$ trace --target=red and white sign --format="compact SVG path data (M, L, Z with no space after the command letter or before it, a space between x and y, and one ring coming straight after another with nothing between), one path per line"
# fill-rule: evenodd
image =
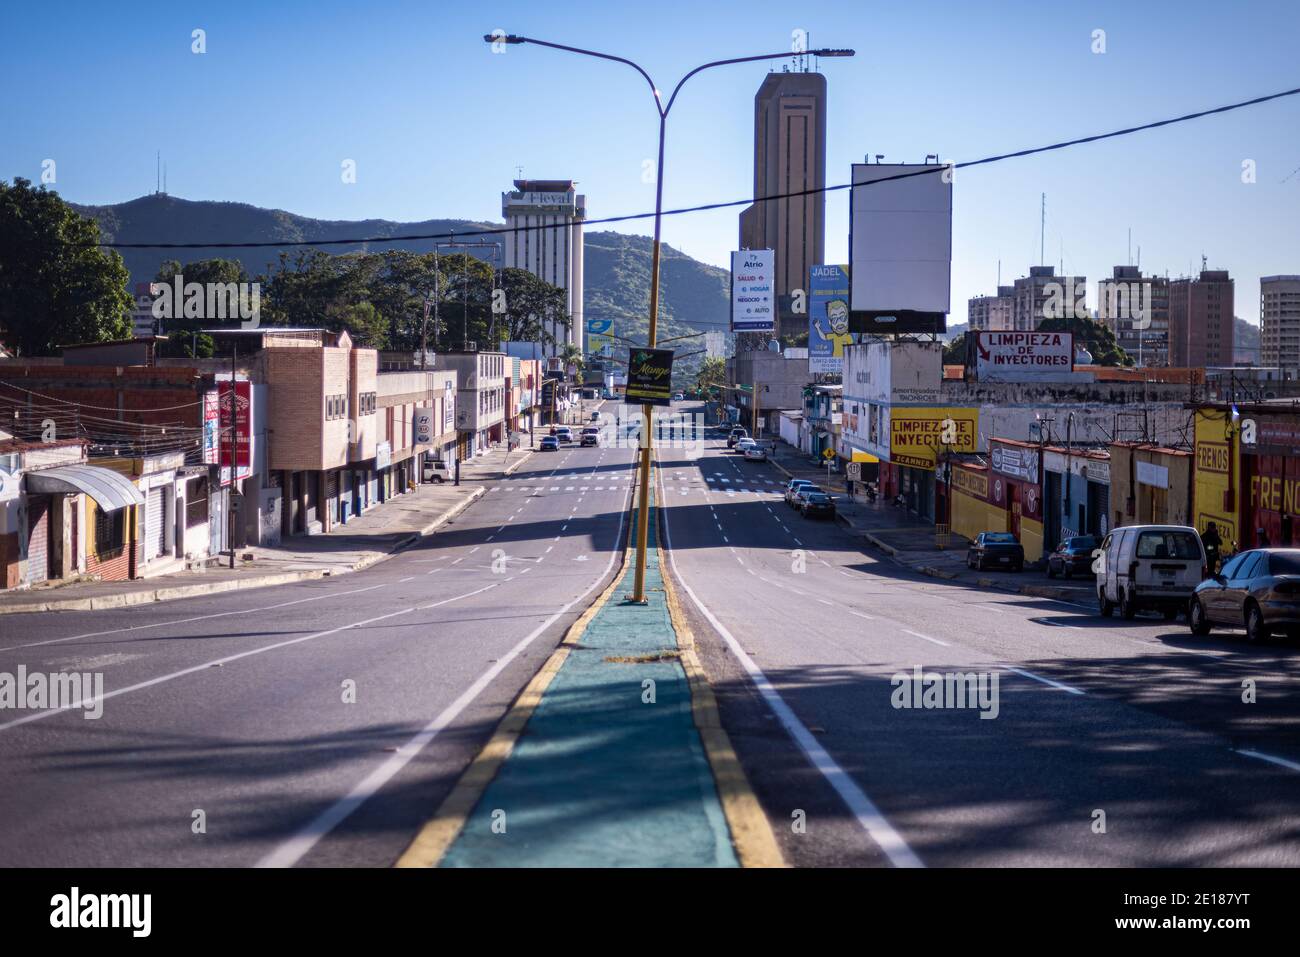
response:
M233 437L233 457L241 470L251 465L250 451L251 429L251 383L245 380L234 382L234 394L233 433L231 428L232 420L232 390L230 381L218 382L219 408L219 426L221 434L221 464L224 469L230 467L232 458L232 433Z
M1013 374L1016 378L1027 377L1049 378L1056 374L1073 372L1074 353L1073 334L1057 332L1029 332L997 331L976 333L976 377L981 379Z

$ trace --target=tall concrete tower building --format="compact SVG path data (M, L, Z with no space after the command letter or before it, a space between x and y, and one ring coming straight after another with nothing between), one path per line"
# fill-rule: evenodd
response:
M549 330L557 344L546 348L546 355L557 355L566 343L582 343L584 339L583 300L583 223L586 217L585 196L576 194L575 183L569 180L514 180L514 190L502 194L502 211L507 227L520 227L504 235L505 265L526 270L553 285L566 290L571 326L566 330L556 325Z
M818 72L783 72L767 74L755 97L754 193L755 197L786 194L825 187L826 78ZM740 248L774 249L778 306L778 334L788 336L807 333L807 317L791 312L791 292L808 286L810 266L824 264L825 195L820 193L756 203L740 213Z

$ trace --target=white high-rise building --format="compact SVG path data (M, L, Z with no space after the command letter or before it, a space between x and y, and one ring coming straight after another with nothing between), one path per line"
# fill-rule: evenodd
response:
M557 355L566 343L582 344L584 333L583 310L583 222L586 216L585 196L577 194L572 180L514 180L514 190L502 194L502 212L507 226L516 230L504 234L505 265L526 270L553 285L566 290L571 323L568 330L555 326L549 330L557 344L546 348L546 355Z
M1260 314L1262 365L1277 366L1287 370L1300 369L1300 275L1277 275L1260 277Z

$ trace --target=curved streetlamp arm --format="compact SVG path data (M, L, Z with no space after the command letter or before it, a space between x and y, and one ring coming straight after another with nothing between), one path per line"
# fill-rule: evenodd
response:
M523 36L512 37L514 42L523 43L529 43L560 50L622 63L636 70L647 82L656 100L656 108L662 115L665 111L659 106L659 92L651 77L641 66L627 58L586 49ZM491 40L491 36L486 36L484 40Z
M693 69L680 79L663 110L664 116L668 113L679 92L687 81L695 75L710 68L741 63L777 59L785 59L797 54L793 54L789 51L779 53L748 56L744 57L725 59L704 64Z

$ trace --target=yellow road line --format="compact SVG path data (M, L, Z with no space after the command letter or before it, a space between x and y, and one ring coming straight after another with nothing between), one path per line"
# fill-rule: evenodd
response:
M427 868L437 866L460 833L474 808L509 756L519 737L572 648L577 645L590 622L610 598L624 577L632 557L629 534L624 543L625 559L609 584L598 597L568 629L563 640L509 708L487 743L466 769L432 818L424 824L413 841L393 865L400 868Z
M709 761L735 849L743 867L782 867L786 865L766 814L754 793L721 720L716 697L697 654L692 629L679 601L669 563L663 552L661 523L657 549L667 605L690 688L693 716ZM659 512L665 507L666 490L662 490Z

